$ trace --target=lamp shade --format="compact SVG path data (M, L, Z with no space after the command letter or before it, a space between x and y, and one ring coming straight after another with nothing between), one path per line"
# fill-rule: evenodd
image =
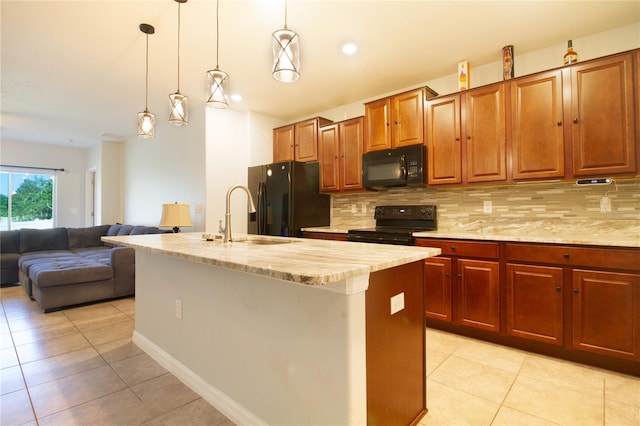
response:
M175 232L179 232L179 227L184 226L190 227L193 226L190 216L189 204L182 204L175 203L171 204L163 204L162 209L162 215L159 227L172 227Z

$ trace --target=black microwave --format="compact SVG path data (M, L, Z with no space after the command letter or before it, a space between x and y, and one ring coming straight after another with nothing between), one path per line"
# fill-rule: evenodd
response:
M363 186L366 188L372 188L376 189L381 188L405 186L418 186L425 185L426 181L425 176L425 154L426 150L424 145L413 145L392 149L379 151L375 151L363 154Z

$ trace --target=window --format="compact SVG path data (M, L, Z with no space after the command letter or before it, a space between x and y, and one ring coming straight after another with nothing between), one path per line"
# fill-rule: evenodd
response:
M54 227L54 190L55 178L53 174L38 174L22 172L14 172L0 171L0 230L13 230L23 228L34 228L41 229Z

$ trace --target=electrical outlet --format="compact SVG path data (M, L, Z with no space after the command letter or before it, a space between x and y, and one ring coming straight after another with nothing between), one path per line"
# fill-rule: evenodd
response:
M403 292L391 297L390 302L390 311L391 315L392 315L404 309L405 305L404 304L404 292Z
M177 319L181 320L182 318L182 304L181 300L176 299L175 304L175 315Z
M488 214L492 213L492 201L490 200L485 200L483 206L483 211Z
M356 204L352 204L351 207L351 213L355 213L353 214L357 213L357 208Z
M611 202L608 196L602 196L600 202L600 211L603 213L607 213L611 212Z

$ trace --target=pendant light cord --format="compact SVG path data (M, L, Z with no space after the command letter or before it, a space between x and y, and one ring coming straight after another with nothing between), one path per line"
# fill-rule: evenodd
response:
M148 111L148 71L149 67L148 60L149 47L148 42L148 32L146 35L146 66L145 73L146 71L145 84L145 111Z
M284 3L285 12L284 15L285 19L284 20L284 29L287 29L287 0L285 0Z
M180 84L180 39L181 17L181 11L180 7L181 5L178 1L178 27L177 48L177 87L177 93L181 92L179 88Z
M216 3L216 69L220 68L219 67L219 15L219 0L217 0Z

